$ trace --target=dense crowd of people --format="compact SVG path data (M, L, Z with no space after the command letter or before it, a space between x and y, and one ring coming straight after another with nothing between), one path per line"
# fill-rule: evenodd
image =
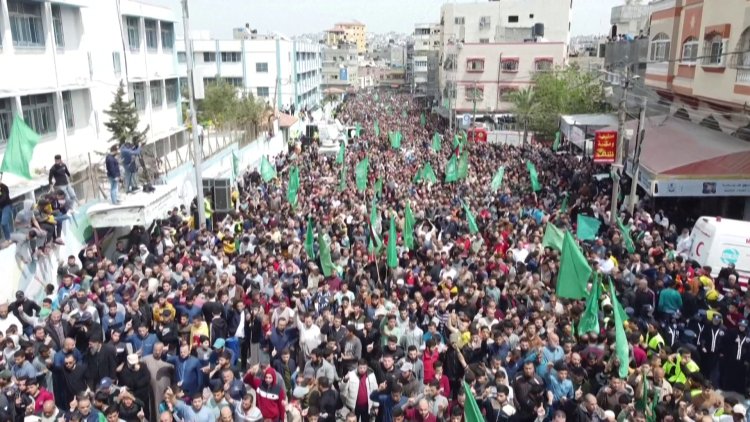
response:
M604 171L588 160L532 143L517 147L472 142L425 113L407 96L383 92L352 95L336 109L339 121L358 128L340 155L322 155L318 142L304 142L275 160L276 178L254 170L242 176L234 196L236 210L223 217L214 213L210 225L198 224L186 209L176 209L149 227L135 227L108 257L96 246L88 246L61 265L58 285L47 286L47 296L37 303L19 291L14 302L0 306L0 389L0 421L291 421L295 422L658 421L746 421L748 351L747 322L750 304L732 267L721 269L718 276L687 259L688 231L678 231L663 212L640 206L634 214L622 213L623 228L609 223L611 182L591 177ZM595 273L589 284L603 282L592 302L599 330L578 329L588 301L558 298L560 251L542 245L547 224L574 233L578 214L598 219L602 223L594 241L577 241ZM623 304L629 361L621 362L616 353L614 303ZM444 182L450 159L468 154L468 166L456 182ZM535 163L541 190L533 191L526 161ZM428 163L439 180L415 176ZM300 176L295 196L288 194L293 172ZM500 188L492 182L499 166L506 168ZM389 142L389 132L401 132L401 144ZM354 177L366 158L370 171ZM627 235L636 248L628 253Z

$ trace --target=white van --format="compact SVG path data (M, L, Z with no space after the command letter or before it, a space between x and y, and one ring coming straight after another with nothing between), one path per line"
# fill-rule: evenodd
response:
M741 284L746 287L750 273L750 222L738 220L727 219L719 217L704 217L697 220L691 234L691 245L689 258L696 261L703 266L710 266L712 270L712 276L716 277L722 268L734 263L736 270L740 276Z

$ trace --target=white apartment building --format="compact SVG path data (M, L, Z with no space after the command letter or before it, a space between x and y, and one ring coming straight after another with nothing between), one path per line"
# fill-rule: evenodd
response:
M366 85L368 81L361 81L358 73L359 63L357 48L356 44L350 44L342 43L335 47L325 46L322 53L322 85L324 94L340 94L351 88L361 87Z
M322 68L321 45L308 42L290 40L280 36L258 36L251 39L240 39L224 40L212 39L208 33L194 32L191 36L193 43L194 63L196 75L202 77L204 85L220 79L237 87L243 91L264 99L278 109L286 109L293 105L297 111L304 107L312 107L320 103ZM178 61L182 63L186 62L184 41L177 41ZM186 69L181 74L185 76Z
M434 67L437 63L442 45L442 26L437 23L428 23L424 24L416 24L412 37L413 47L413 51L409 56L411 66L407 66L407 82L410 86L413 92L418 94L429 93L434 94L438 87L427 87L432 82L435 86L437 81L431 81L429 80L430 68L430 63Z
M41 136L31 164L34 179L30 182L8 174L3 177L13 196L19 196L47 184L47 170L53 163L53 155L60 154L74 172L88 167L89 152L107 150L111 135L103 125L107 118L103 111L109 108L120 81L126 81L129 96L134 98L141 117L141 127L149 126L148 142L185 135L179 103L179 86L176 55L174 50L176 18L171 10L134 1L64 0L47 1L21 0L0 0L0 153L1 161L14 115L21 114L27 124ZM91 161L98 162L102 157L92 153Z
M510 92L530 86L534 73L549 70L566 62L570 31L572 4L570 0L505 0L471 3L448 3L442 6L440 22L442 27L441 50L440 89L442 97L442 113L451 108L460 120L462 113L473 113L475 107L478 115L486 114L490 116L507 112L512 108L507 99ZM534 27L538 31L533 35Z

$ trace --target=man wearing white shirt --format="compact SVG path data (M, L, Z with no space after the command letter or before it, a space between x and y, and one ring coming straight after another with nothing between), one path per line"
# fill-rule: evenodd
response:
M0 307L0 332L5 334L10 326L15 325L20 331L22 325L16 316L9 312L9 304L2 304Z
M296 319L299 335L299 341L305 360L308 360L311 352L319 346L322 342L322 337L320 329L313 321L313 317L310 313L304 314L304 321L300 320L299 314Z

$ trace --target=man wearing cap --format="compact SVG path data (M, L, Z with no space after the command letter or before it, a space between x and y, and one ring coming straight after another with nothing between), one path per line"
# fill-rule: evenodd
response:
M705 331L701 340L700 346L701 356L701 373L715 385L718 380L719 349L724 341L726 330L722 323L722 316L717 313L712 316L712 323Z
M422 393L423 389L423 384L414 376L413 371L413 367L411 363L405 362L407 363L403 363L399 369L400 373L400 377L398 380L403 387L403 394L407 397L411 398L416 396Z
M135 398L141 401L144 405L144 412L146 416L146 420L149 420L151 413L150 375L146 367L141 364L139 356L134 353L127 356L126 365L119 374L119 385L128 389L133 394Z

